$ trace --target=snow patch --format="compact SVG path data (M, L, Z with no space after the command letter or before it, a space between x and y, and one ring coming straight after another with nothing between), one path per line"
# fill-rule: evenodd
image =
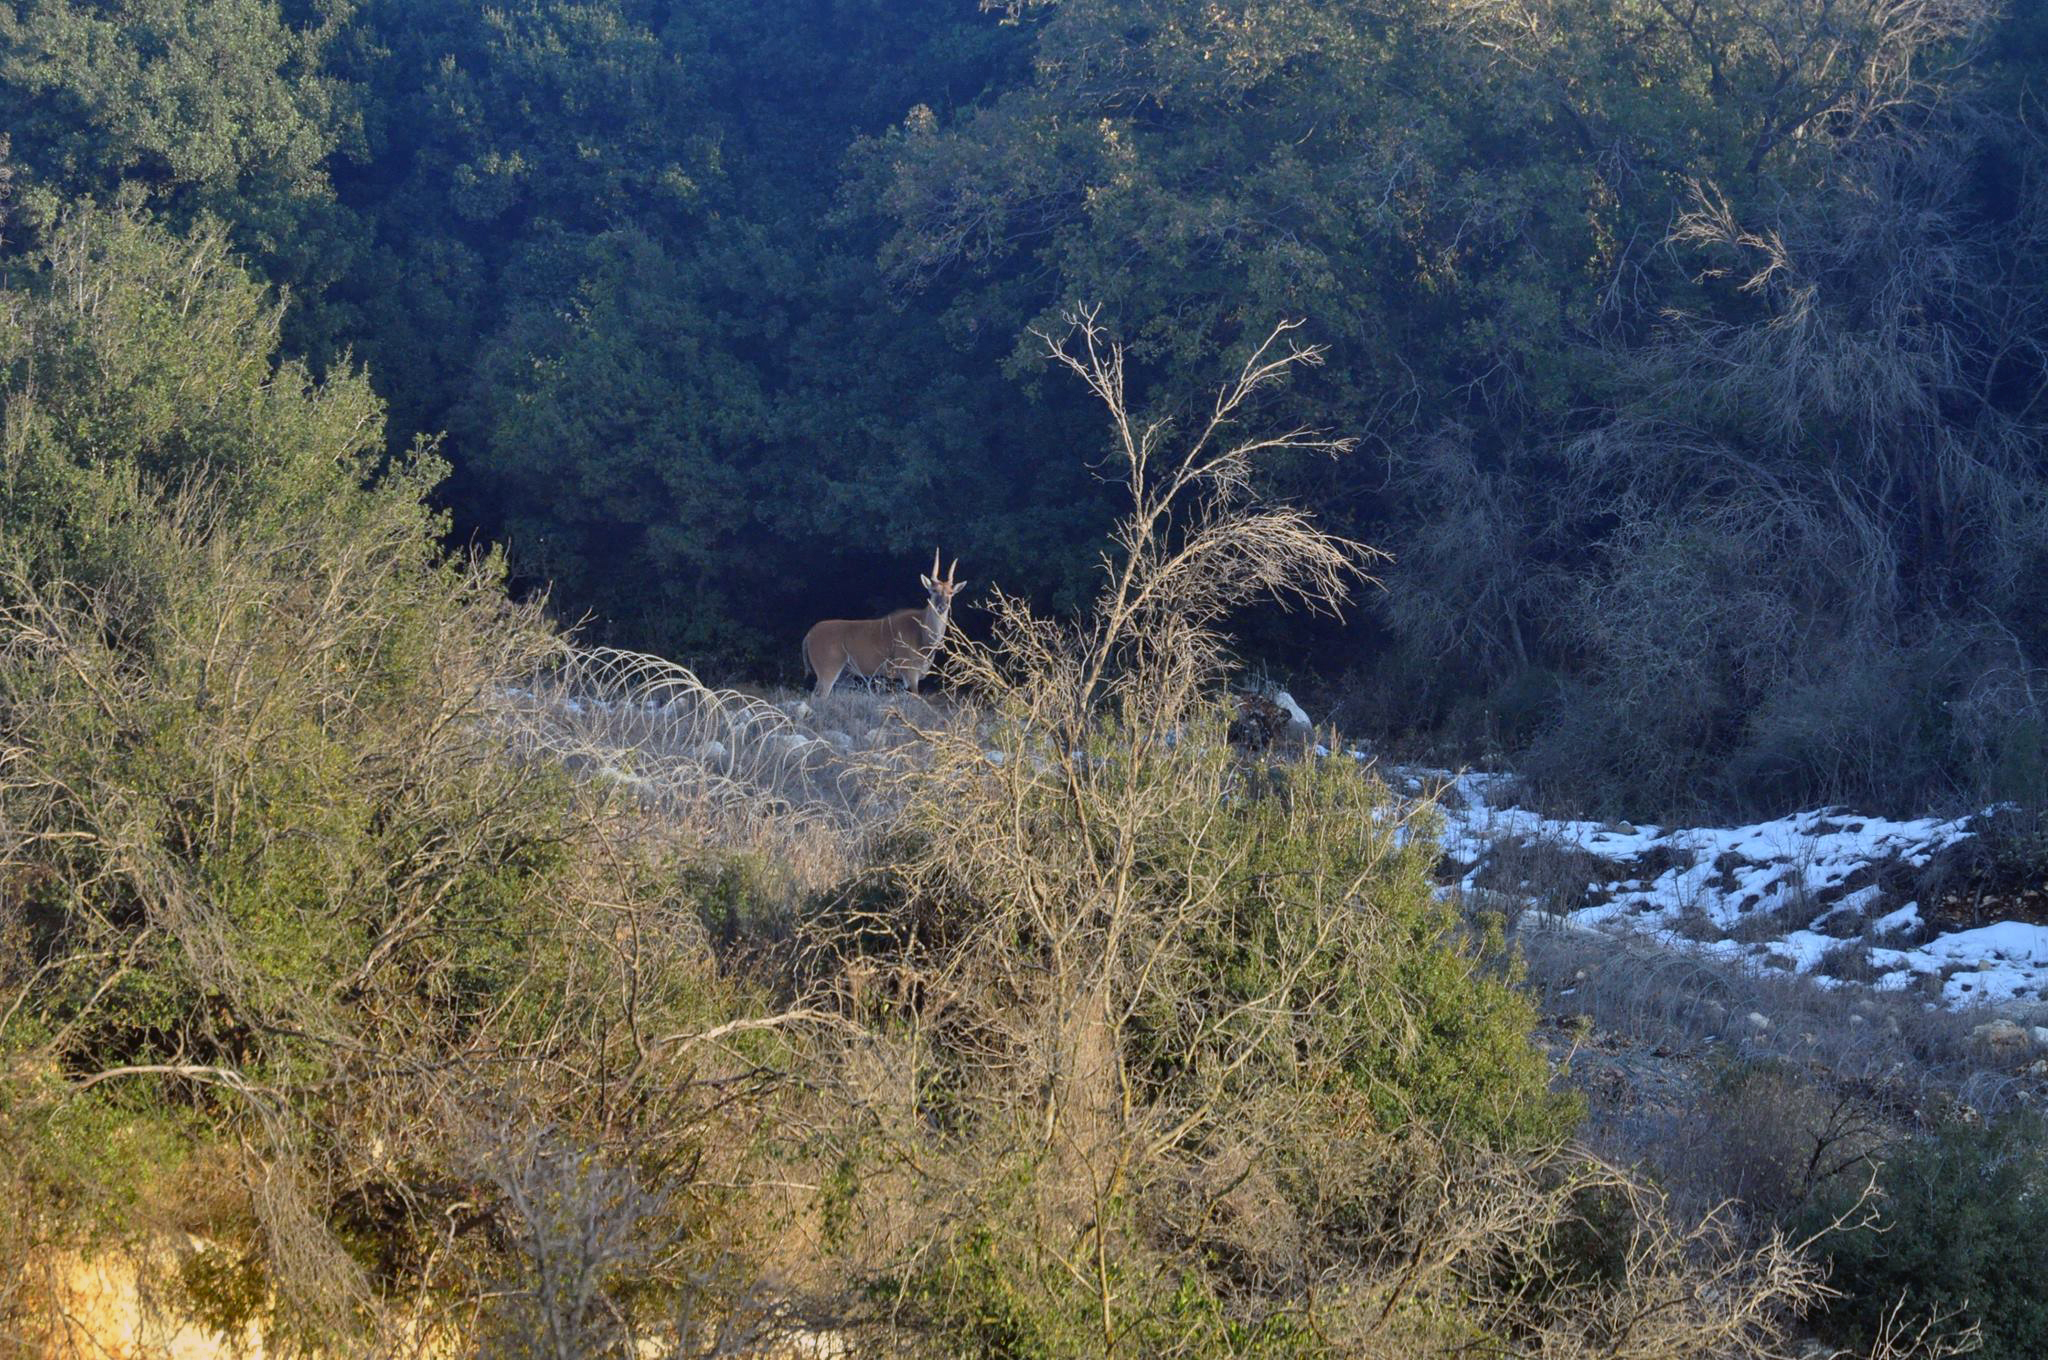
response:
M1652 933L1683 949L1790 969L1832 986L1840 980L1814 972L1831 950L1927 928L1918 903L1906 902L1865 923L1860 919L1884 903L1884 889L1872 882L1844 892L1842 885L1887 863L1917 869L1972 833L1969 818L1893 820L1827 807L1745 826L1676 828L1547 817L1513 804L1508 777L1470 772L1447 780L1441 799L1446 854L1468 868L1458 886L1468 894L1485 890L1498 846L1538 846L1590 858L1593 903L1569 912L1559 922L1575 928ZM1906 990L1928 976L1942 978L1942 998L1954 1007L2048 999L2048 927L2011 921L1952 932L1911 948L1868 947L1878 990ZM1407 785L1417 792L1429 775L1425 772Z

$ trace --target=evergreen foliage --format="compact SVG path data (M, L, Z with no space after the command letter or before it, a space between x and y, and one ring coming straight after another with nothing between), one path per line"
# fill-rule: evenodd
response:
M281 1348L379 1347L372 1299L393 1272L415 1271L450 1206L514 1166L526 1128L547 1129L546 1180L566 1144L585 1157L643 1116L663 1130L635 1147L656 1160L685 1154L696 1134L689 1074L626 1038L640 1022L670 1031L721 1015L737 994L707 966L694 900L661 845L640 839L634 810L513 749L495 697L546 662L560 645L537 605L510 602L495 561L442 558L443 520L424 503L441 469L428 453L381 465L380 408L359 376L312 382L296 362L276 362L278 307L227 255L218 230L171 234L138 213L77 207L57 218L46 252L10 274L4 477L9 534L0 549L0 1126L10 1133L0 1274L8 1334L56 1345L35 1266L76 1243L194 1232L216 1243L165 1286L230 1333L253 1321ZM623 1095L643 1080L659 1086L618 1105L548 1073L565 1060ZM655 942L619 981L611 931L644 929ZM680 1233L674 1178L627 1223L654 1216ZM494 1259L475 1243L463 1249L473 1270Z
M84 195L111 202L124 193L138 195L182 227L208 215L227 224L236 247L256 261L267 283L297 292L323 314L299 310L290 327L300 356L323 359L350 342L317 302L360 264L364 227L331 191L334 165L364 150L357 88L329 70L328 60L355 12L348 0L280 4L275 0L127 0L106 4L82 0L26 0L0 7L0 125L8 129L20 171L21 214L31 225L48 219L64 203Z
M1822 1246L1832 1265L1831 1283L1843 1296L1826 1309L1825 1322L1847 1342L1865 1345L1882 1330L1894 1307L1910 1314L1945 1314L1981 1326L1984 1360L2008 1360L2038 1354L2048 1341L2048 1311L2037 1283L2048 1264L2048 1242L2037 1209L2048 1180L2042 1120L2032 1115L2014 1115L1989 1125L1948 1125L1904 1148L1883 1169L1879 1212L1867 1226L1825 1238Z
M285 350L324 375L360 356L392 413L390 450L440 434L457 534L503 542L514 577L613 640L779 677L809 621L901 606L914 544L958 544L980 574L1060 610L1077 609L1113 506L1087 468L1100 439L1074 396L1030 371L1026 331L1087 298L1130 337L1134 379L1184 391L1210 357L1304 315L1343 359L1283 400L1302 419L1361 431L1373 456L1342 467L1279 459L1268 483L1398 556L1366 626L1342 633L1260 617L1240 625L1259 651L1314 661L1380 728L1501 735L1556 788L1640 815L1684 804L1913 799L2012 781L2038 723L2044 620L2027 585L2048 555L2048 485L2041 470L2042 133L2029 101L2043 61L2038 15L1989 0L1826 6L1759 0L1700 9L1648 0L1167 4L1153 0L819 5L795 0L724 9L623 0L212 5L25 0L0 13L0 115L13 137L15 228L40 238L72 198L145 205L182 231L213 232L289 293Z
M67 579L82 585L139 584L150 568L132 534L145 532L148 504L201 484L222 515L240 523L294 518L318 507L344 508L382 450L382 412L366 378L344 372L316 382L301 361L277 358L284 307L243 269L221 224L205 219L180 236L164 231L133 203L102 208L85 201L56 213L36 250L14 261L0 305L0 401L5 401L0 496L13 570L37 579Z

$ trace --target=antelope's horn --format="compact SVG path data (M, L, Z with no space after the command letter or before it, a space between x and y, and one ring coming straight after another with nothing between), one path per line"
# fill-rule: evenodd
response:
M939 550L935 545L934 558L930 573L933 578L937 580L940 562L940 555Z
M956 580L957 570L957 556L949 566L946 577L948 584L952 584Z

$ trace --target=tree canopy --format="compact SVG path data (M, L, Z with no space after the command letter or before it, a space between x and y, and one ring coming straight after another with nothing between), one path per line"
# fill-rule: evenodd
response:
M1327 0L1180 5L1163 0L778 0L737 8L622 0L518 0L488 9L441 0L23 0L0 7L0 117L10 129L12 244L48 250L87 196L244 258L281 300L278 336L304 382L362 371L391 412L389 450L440 437L455 536L504 543L515 578L608 640L665 650L717 673L793 679L794 640L812 618L897 607L934 542L986 579L1061 609L1078 605L1111 516L1089 412L1030 361L1029 330L1086 303L1128 338L1135 391L1180 391L1281 319L1303 319L1334 361L1284 397L1283 417L1362 438L1366 457L1277 465L1274 489L1398 556L1382 596L1345 632L1245 619L1248 646L1326 681L1358 725L1506 743L1558 778L1615 801L1921 794L2011 761L2048 628L2028 586L2044 561L2041 80L2048 30L2031 9L1983 0ZM1870 696L1885 696L1884 741L1868 742Z

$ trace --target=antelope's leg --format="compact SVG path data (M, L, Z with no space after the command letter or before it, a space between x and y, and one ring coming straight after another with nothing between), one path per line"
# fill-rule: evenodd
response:
M845 662L842 660L839 666L833 667L829 674L820 669L817 687L814 693L814 701L822 703L828 696L844 668Z

